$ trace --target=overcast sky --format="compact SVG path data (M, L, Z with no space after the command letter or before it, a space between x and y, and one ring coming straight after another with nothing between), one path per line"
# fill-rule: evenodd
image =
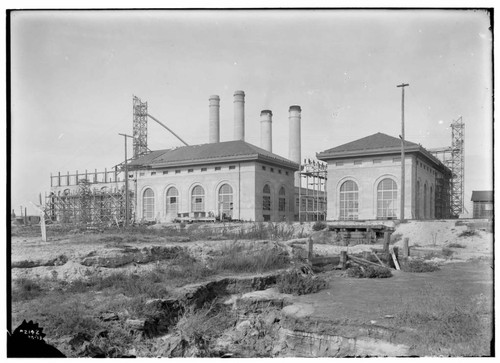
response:
M246 141L260 146L260 110L273 110L273 152L288 158L288 106L296 104L302 106L302 157L311 158L318 152L379 132L398 137L401 127L401 82L408 83L405 100L406 138L427 148L451 145L450 123L461 115L465 124L465 204L471 213L470 199L472 190L492 190L492 41L489 14L483 11L436 10L354 10L150 11L22 11L12 14L11 25L11 168L12 207L17 211L50 190L50 174L110 168L123 160L123 139L118 133L132 133L132 96L136 95L148 102L148 110L190 144L208 143L208 97L216 93L221 99L221 142L233 138L233 94L236 89L246 92ZM151 120L148 125L148 147L153 150L181 146L181 142Z

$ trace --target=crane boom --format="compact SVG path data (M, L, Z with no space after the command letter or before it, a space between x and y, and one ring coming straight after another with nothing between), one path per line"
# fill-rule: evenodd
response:
M155 121L166 129L177 138L184 144L187 146L190 146L174 132L169 128L157 119L148 113L147 116L154 120Z

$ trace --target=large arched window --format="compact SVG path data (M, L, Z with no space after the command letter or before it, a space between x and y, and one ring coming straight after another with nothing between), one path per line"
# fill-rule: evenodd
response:
M192 212L203 212L205 208L204 202L205 200L205 193L203 187L202 187L198 185L194 187L191 194L192 194L191 207Z
M263 207L262 205L263 211L263 215L264 221L268 221L270 220L271 202L271 192L270 188L268 184L266 184L263 189Z
M417 219L419 219L421 218L420 213L420 183L421 182L417 181L416 186L416 191L415 210L415 214Z
M379 182L377 189L377 218L385 219L388 218L395 218L397 209L397 185L395 181L389 178L386 178Z
M281 212L285 212L286 210L286 191L284 187L281 187L278 194L279 194L278 198L278 211Z
M427 191L427 184L424 184L423 197L423 216L424 218L428 218L428 208Z
M149 188L144 191L143 196L143 218L146 220L153 220L154 218L154 193L152 189Z
M167 191L166 196L166 214L169 215L173 215L177 216L178 211L179 199L178 192L177 188L173 187L170 187Z
M341 185L340 190L340 199L339 197L340 205L340 210L339 219L344 220L351 220L358 219L358 187L356 183L352 180L348 180Z
M228 184L224 184L220 187L218 196L219 208L219 214L221 218L226 217L232 217L233 209L233 191L232 187Z

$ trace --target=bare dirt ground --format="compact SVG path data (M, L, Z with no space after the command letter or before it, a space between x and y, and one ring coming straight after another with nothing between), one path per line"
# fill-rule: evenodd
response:
M393 271L393 277L382 279L363 279L347 277L345 271L330 271L319 274L328 282L328 287L314 294L287 297L281 309L283 331L286 322L287 335L305 332L321 342L323 336L351 339L361 336L375 340L365 347L368 352L378 344L393 344L380 355L416 355L420 356L453 355L489 355L492 335L493 309L493 233L473 229L473 233L463 233L472 229L454 221L413 221L399 225L389 221L395 228L393 235L398 237L393 245L401 247L404 238L409 238L410 258L425 259L439 265L440 271L421 273ZM40 237L16 235L12 236L12 277L14 281L27 280L76 281L97 275L106 276L120 272L140 275L155 270L162 261L151 261L142 259L158 252L157 248L162 247L161 253L177 247L187 250L192 257L204 264L232 244L238 231L252 228L252 224L229 224L225 225L194 226L192 230L211 229L210 238L190 240L178 235L169 236L169 232L161 233L163 226L154 226L149 228L159 230L159 234L108 235L97 234L51 235L48 242L41 242ZM315 240L313 252L316 256L338 255L342 249L354 254L380 247L376 245L339 246L329 242L313 231L311 223L287 225L267 239L248 239L239 241L257 248L280 247L292 253L291 249L306 251L309 235ZM455 331L455 325L450 325L450 336L432 324L446 325L438 317L455 312L461 312L474 307L474 319L480 321L480 326L470 326L476 337L473 348L463 342L449 345L429 341L424 337L442 336L446 339L460 341L462 332ZM81 309L97 310L111 299L116 301L131 299L125 296L110 296L106 291L75 296L75 303ZM35 300L13 302L13 328L24 319L44 320L32 314ZM306 356L304 345L293 343L288 336L288 348L275 352L273 356ZM311 348L316 355L334 356L330 353ZM229 274L225 272L205 279L214 280ZM91 296L82 306L77 300ZM153 339L150 344L164 344ZM69 339L62 337L58 344ZM75 354L70 350L65 350L67 354ZM463 325L473 324L467 320ZM49 300L56 305L58 300Z

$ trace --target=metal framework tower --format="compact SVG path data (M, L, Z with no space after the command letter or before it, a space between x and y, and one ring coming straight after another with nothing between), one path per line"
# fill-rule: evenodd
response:
M140 98L133 96L133 157L134 159L148 152L147 143L147 117L148 113L147 108L147 102L142 102Z
M429 150L433 155L441 159L444 164L452 171L451 185L451 195L450 206L451 214L457 217L465 211L464 202L464 131L465 125L462 120L462 116L456 120L452 121L451 125L452 137L451 147L438 148Z
M451 123L452 134L451 157L445 162L452 172L452 178L451 185L452 183L451 198L451 206L452 214L457 216L464 212L464 124L461 117Z

